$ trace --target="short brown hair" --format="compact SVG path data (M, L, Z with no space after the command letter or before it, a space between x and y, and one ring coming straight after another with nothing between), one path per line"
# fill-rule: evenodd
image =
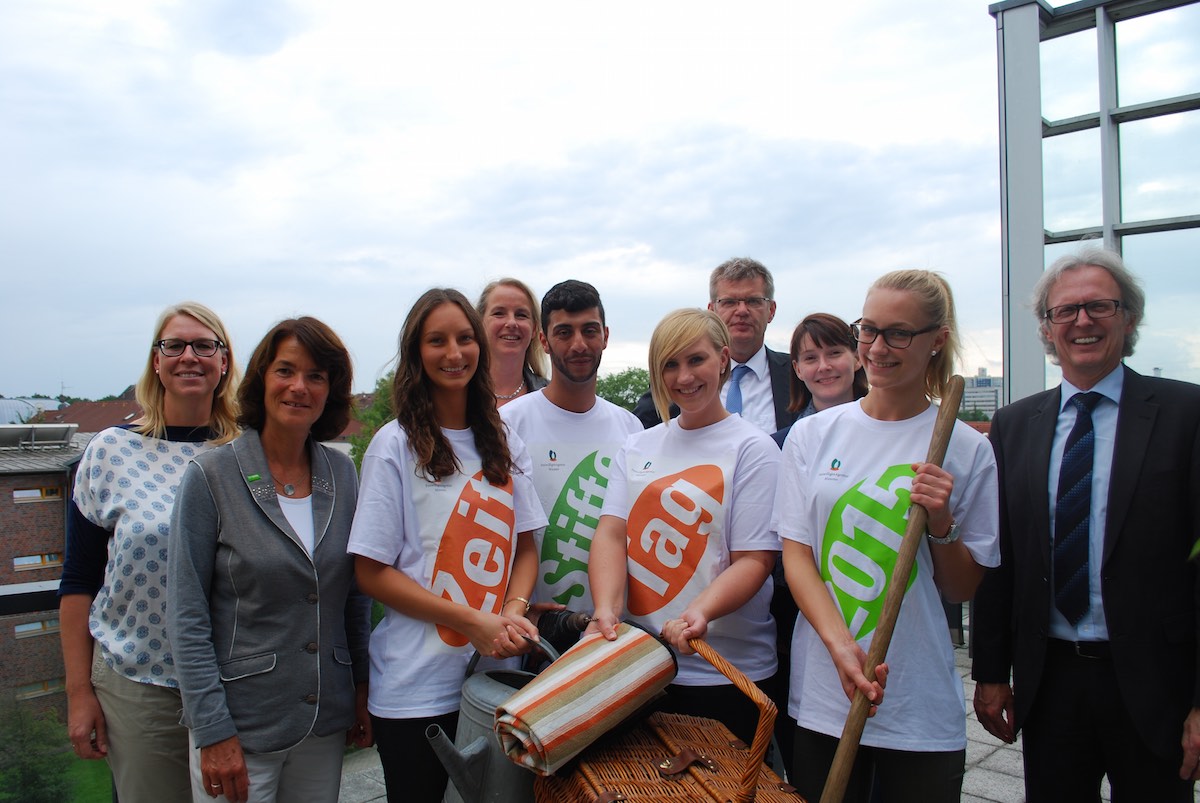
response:
M240 404L239 425L261 431L266 421L265 398L265 372L275 358L279 343L294 336L320 369L328 374L329 392L323 412L311 429L311 436L317 441L330 441L343 432L351 417L352 364L349 353L337 334L325 324L316 318L306 316L282 321L274 326L257 345L248 364L245 378L237 391Z

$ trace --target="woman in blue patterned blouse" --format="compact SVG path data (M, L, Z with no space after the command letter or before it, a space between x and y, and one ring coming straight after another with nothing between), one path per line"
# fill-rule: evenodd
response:
M77 757L108 760L121 802L190 800L187 730L179 723L181 702L170 643L166 636L166 554L170 519L176 490L192 457L237 435L235 400L239 375L223 323L209 308L187 301L164 310L157 322L136 396L143 414L129 426L108 428L94 437L81 460L68 513L66 557L60 589L60 621L68 700L68 734Z

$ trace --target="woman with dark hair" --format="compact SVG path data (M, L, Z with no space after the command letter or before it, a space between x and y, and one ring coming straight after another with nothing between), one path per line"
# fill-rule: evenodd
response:
M522 441L505 430L495 405L483 321L457 290L433 289L420 296L407 316L400 338L391 400L398 419L383 426L373 438L362 462L362 491L349 545L363 591L387 606L385 615L370 637L371 679L369 706L390 801L441 801L448 777L425 737L426 728L435 723L454 738L465 669L472 650L500 659L527 651L527 639L537 639L537 630L526 617L538 567L532 532L547 522L531 481L529 459Z
M613 461L610 480L590 554L589 572L595 615L591 629L615 639L615 625L626 615L665 637L680 654L678 673L659 708L665 711L716 718L749 745L757 726L758 710L728 679L691 650L688 640L702 638L765 690L776 671L775 626L768 609L772 588L769 577L781 545L769 526L780 454L767 435L741 417L726 411L719 390L730 375L730 333L720 318L709 310L683 309L667 314L654 330L649 347L650 391L663 423L628 438ZM672 403L680 408L679 416L671 420L667 410Z
M857 345L852 336L850 326L839 317L826 313L813 313L804 318L794 329L790 346L793 373L790 379L790 398L788 410L799 414L798 420L823 410L861 398L867 394L869 388L866 372L857 356ZM792 424L771 435L781 448Z
M864 398L798 421L784 444L773 522L783 541L783 561L789 587L801 612L793 638L789 714L797 720L791 781L808 800L820 798L855 691L861 691L873 702L844 800L868 802L874 778L888 801L959 801L964 771L966 739L962 682L957 672L941 599L956 602L970 600L987 567L999 563L997 474L994 455L985 437L957 421L942 466L924 462L937 414L933 399L945 398L959 343L953 296L943 277L925 270L900 270L879 277L867 293L861 317L851 328L872 389ZM864 669L908 519L911 501L928 511L926 532L906 585L904 603L882 671L869 683Z
M541 331L539 306L530 288L523 282L514 278L503 278L489 283L481 293L475 309L483 319L486 335L486 344L490 354L490 377L494 392L495 405L499 407L520 396L546 386L546 358L538 335Z
M179 483L190 459L237 436L235 397L239 375L223 323L209 308L191 301L167 307L158 318L135 394L143 414L129 426L105 429L91 441L81 460L67 517L66 554L60 588L60 624L68 707L68 735L77 757L108 760L116 793L124 803L189 799L187 730L179 724L180 701L176 669L166 630L166 584L169 525Z
M814 313L805 317L795 328L791 337L790 352L793 370L790 380L790 399L788 410L797 413L800 420L821 411L862 398L869 390L866 373L857 355L857 345L849 325L839 317L826 313ZM777 625L776 647L780 667L770 694L779 711L775 731L785 769L792 775L793 746L795 723L787 713L791 664L791 642L798 609L786 582L781 560L773 570L775 586L770 609ZM782 447L794 423L772 434L777 446Z
M345 552L356 500L357 478L350 458L320 442L338 436L350 419L352 369L349 354L335 333L313 317L281 321L258 343L240 390L242 437L197 459L184 478L172 522L173 542L169 560L169 623L191 741L193 799L224 797L229 801L338 800L343 749L351 740L364 747L372 741L366 701L369 600L355 588L352 557Z

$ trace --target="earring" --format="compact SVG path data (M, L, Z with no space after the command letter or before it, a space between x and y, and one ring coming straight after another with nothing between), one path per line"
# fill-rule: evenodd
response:
M938 350L934 350L931 352L931 356L935 356L938 354Z

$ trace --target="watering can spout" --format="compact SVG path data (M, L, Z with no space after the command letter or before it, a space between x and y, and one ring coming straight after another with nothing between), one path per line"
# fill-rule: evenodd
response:
M481 735L463 749L456 747L443 730L437 725L430 725L426 731L426 738L448 773L452 784L457 790L460 797L468 803L481 799L480 781L484 774L484 768L489 758L489 746L486 738Z

